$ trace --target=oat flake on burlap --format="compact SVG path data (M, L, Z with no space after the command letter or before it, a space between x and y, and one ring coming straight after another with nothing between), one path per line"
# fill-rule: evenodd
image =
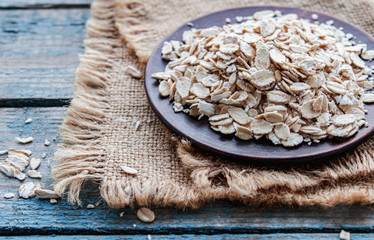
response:
M372 176L374 168L373 137L355 149L328 162L283 169L245 165L222 161L213 155L209 156L197 149L193 149L188 142L173 137L162 125L148 104L143 86L143 80L133 78L125 73L126 66L131 65L143 70L148 57L156 45L168 34L184 22L210 12L228 8L260 4L273 4L314 9L332 14L364 28L369 33L374 34L374 3L369 0L348 1L300 0L265 1L245 0L234 1L192 0L188 1L170 0L137 1L133 0L96 0L92 5L92 17L87 23L88 36L85 42L85 52L81 59L77 72L73 99L61 129L62 144L55 156L59 162L53 167L53 175L56 180L56 191L62 192L69 188L69 201L79 202L79 193L82 183L87 180L99 182L101 195L110 207L148 206L198 207L205 202L216 199L225 199L241 201L249 205L264 205L284 204L333 206L339 204L350 204L354 203L369 204L374 202L374 180ZM137 170L137 175L124 174L121 166L126 166ZM138 130L135 129L136 121L140 123Z

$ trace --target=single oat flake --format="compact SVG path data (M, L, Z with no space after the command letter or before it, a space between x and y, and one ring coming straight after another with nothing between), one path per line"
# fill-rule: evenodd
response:
M56 201L56 199L61 197L60 194L57 193L51 190L47 189L36 189L35 191L35 195L40 199L52 199L50 200L55 199Z
M30 168L33 170L37 169L40 165L41 161L41 159L37 158L32 158L30 161Z
M125 73L128 74L133 77L138 79L141 78L142 78L143 74L136 68L133 66L130 65L125 68Z
M352 239L350 237L350 232L349 232L342 230L341 231L339 235L339 239L344 240L348 240Z
M15 194L13 193L5 193L4 196L5 199L10 199L15 197Z
M42 178L42 174L39 172L35 170L29 170L28 169L27 174L30 178L36 178L40 179Z
M95 207L95 205L93 204L88 204L86 208L89 209L94 209Z
M137 210L137 215L138 219L146 223L149 223L154 221L155 219L155 215L153 211L147 208L143 207Z
M27 124L31 123L33 121L31 120L33 119L30 118L26 119L24 123Z
M35 139L32 137L28 137L24 138L16 137L16 140L20 143L25 144L30 143Z
M191 28L183 33L183 42L175 41L165 42L162 48L162 59L169 61L165 71L151 74L159 83L160 95L172 101L174 111L191 115L199 120L205 116L208 117L210 126L213 130L245 140L267 138L274 144L286 147L293 147L305 142L309 144L320 142L321 139L336 137L347 138L356 134L359 128L368 126L365 116L364 103L374 103L374 95L370 90L374 87L372 72L367 66L365 60L374 60L374 50L368 50L366 44L352 42L353 35L344 33L341 29L336 28L332 20L322 23L301 19L294 14L283 14L268 10L254 13L252 17L236 17L236 23L202 29ZM313 14L311 18L316 21L319 15Z
M122 166L120 167L122 171L128 174L132 175L136 175L138 172L137 170L130 167L124 166Z

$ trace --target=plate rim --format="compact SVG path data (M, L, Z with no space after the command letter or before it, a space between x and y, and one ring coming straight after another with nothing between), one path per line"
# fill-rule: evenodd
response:
M336 148L325 150L312 152L299 155L279 156L263 156L250 154L250 150L247 154L239 154L230 152L226 152L207 143L198 141L191 136L174 127L158 109L151 100L149 93L150 89L156 80L151 77L150 68L151 60L156 57L157 52L162 46L164 42L176 34L181 28L186 27L189 23L215 15L233 11L248 9L276 10L301 11L306 14L310 15L314 13L349 26L367 37L371 41L374 43L374 37L365 31L360 27L352 24L344 20L320 11L304 8L279 6L275 5L252 5L243 7L229 8L205 14L185 22L165 36L157 45L153 50L147 62L144 75L144 85L148 102L153 110L164 125L170 130L179 136L188 140L199 148L219 155L225 157L235 158L235 160L243 160L260 163L268 163L272 161L277 161L281 163L291 162L295 163L300 162L308 162L312 160L318 160L336 155L347 151L356 147L368 139L372 135L374 134L374 125L365 129L362 128L358 130L365 130L358 138L354 136L338 144ZM170 104L169 98L163 98ZM298 13L298 17L305 18L305 16L300 16ZM300 146L306 145L303 142ZM294 148L285 148L291 150ZM192 116L186 115L187 118ZM250 140L254 142L258 140ZM232 135L231 138L235 138Z

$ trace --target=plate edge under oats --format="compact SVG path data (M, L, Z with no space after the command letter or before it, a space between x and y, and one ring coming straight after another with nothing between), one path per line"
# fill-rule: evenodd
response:
M318 160L342 153L355 147L370 137L374 132L374 104L365 104L365 107L368 111L366 118L369 124L369 128L361 128L353 137L346 139L341 139L337 138L321 140L321 143L314 143L310 145L304 143L296 147L288 148L278 145L274 145L267 139L243 141L231 135L227 136L213 131L210 127L206 117L199 121L196 117L192 117L184 113L175 113L168 98L163 98L159 95L158 86L158 81L151 77L152 73L164 71L167 61L161 60L161 49L164 41L175 40L181 40L184 31L192 28L186 24L184 24L162 40L152 53L148 61L145 72L145 88L148 100L152 108L161 120L170 130L178 135L191 141L196 146L203 150L216 154L230 160L252 161L270 164L286 162L302 162ZM193 23L195 28L205 28L213 26L221 26L226 24L225 19L230 17L233 23L236 16L249 16L258 11L267 10L279 10L283 14L292 13L296 13L299 18L310 19L312 14L316 14L319 16L318 21L323 22L330 20L334 20L334 26L338 28L343 27L345 33L350 33L356 37L355 42L360 41L367 44L369 49L374 49L374 38L360 28L333 16L320 12L306 9L275 6L250 6L246 7L229 9L208 14L188 22ZM374 60L368 64L374 66Z

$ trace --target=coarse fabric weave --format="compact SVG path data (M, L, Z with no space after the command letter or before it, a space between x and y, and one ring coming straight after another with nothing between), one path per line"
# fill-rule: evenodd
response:
M53 175L56 181L55 191L62 192L69 188L69 201L79 202L79 192L83 182L88 180L99 183L101 195L110 207L118 208L128 206L171 206L179 208L196 208L208 201L219 199L226 199L242 202L249 205L309 205L332 206L340 204L370 204L374 202L373 149L373 137L355 149L328 161L295 167L278 168L225 162L217 157L193 148L189 143L174 136L165 129L148 104L143 86L144 79L135 79L125 73L126 67L131 65L143 71L147 60L154 47L169 33L185 22L210 12L236 7L255 5L274 5L309 8L332 14L361 27L370 33L374 34L374 2L370 0L347 1L343 0L281 0L277 1L233 0L222 1L204 0L154 0L150 1L130 0L95 0L92 5L92 17L87 23L88 36L85 42L85 51L77 70L74 96L61 129L62 144L56 154L58 162L53 169ZM138 175L127 175L121 170L121 166L132 167L138 171ZM134 129L138 121L139 129Z

